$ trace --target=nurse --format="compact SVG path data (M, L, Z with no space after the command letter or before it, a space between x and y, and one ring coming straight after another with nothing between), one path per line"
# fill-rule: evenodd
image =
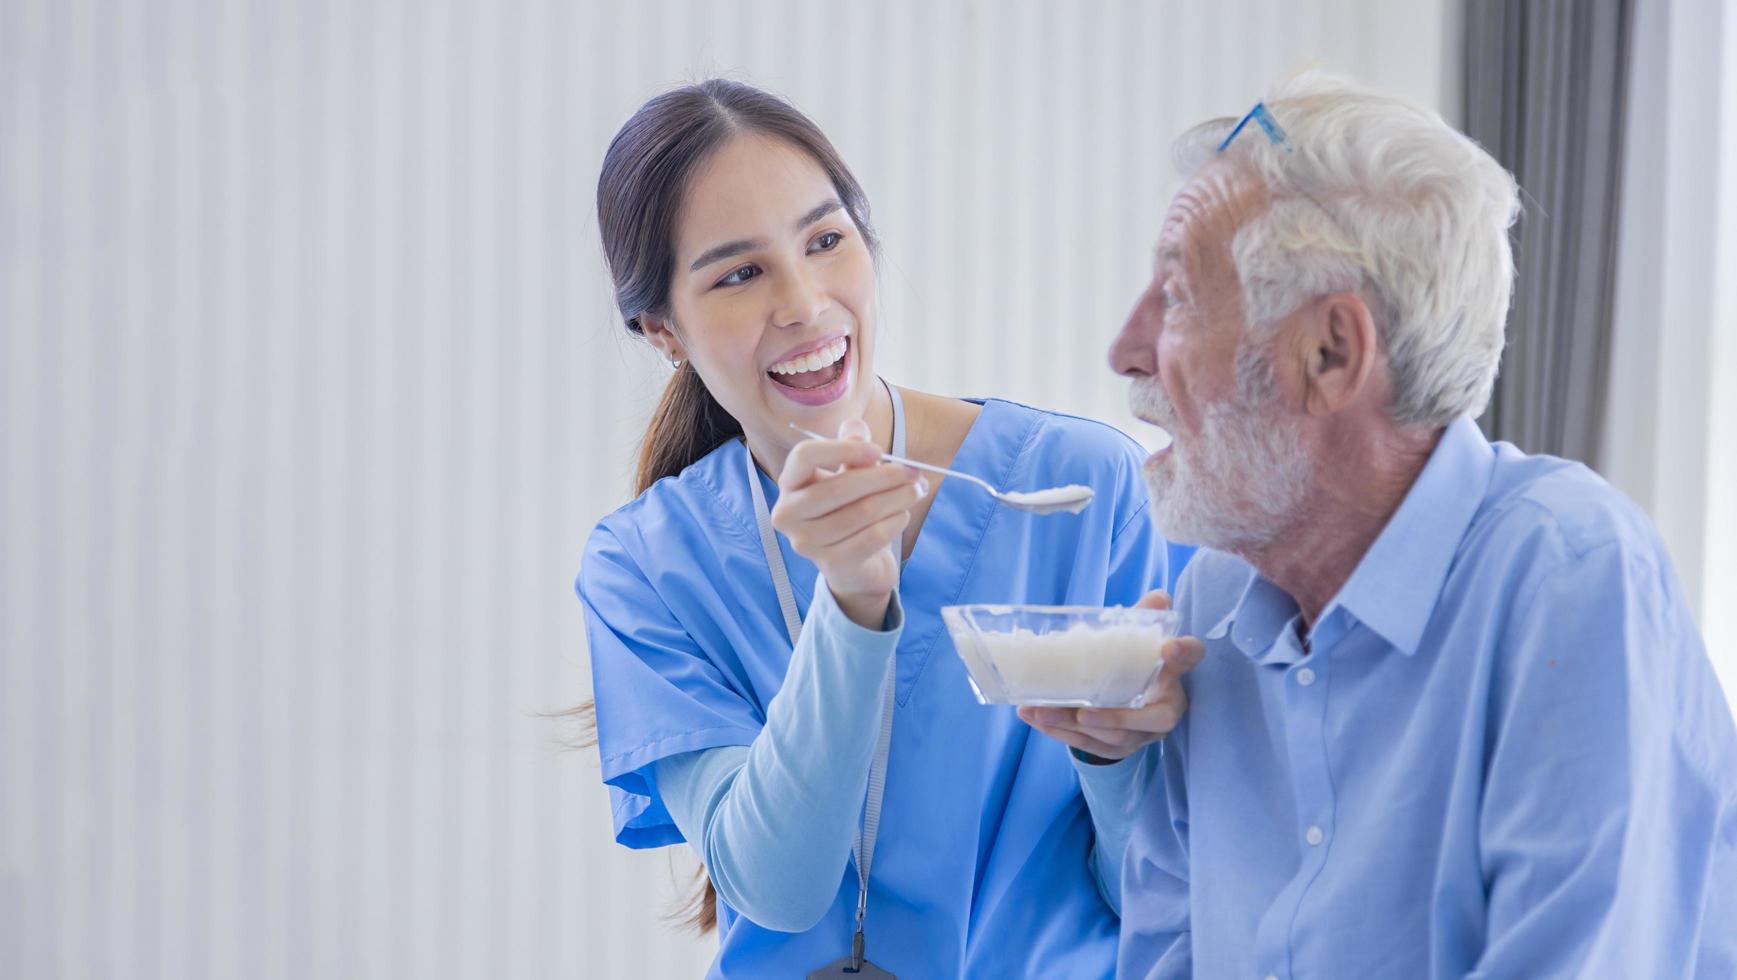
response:
M624 125L607 150L597 193L603 245L626 326L667 356L674 371L642 446L636 499L601 521L587 544L578 586L586 617L600 755L619 843L642 848L688 841L704 860L721 944L709 976L1110 976L1114 969L1122 839L1100 839L1087 804L1098 758L1036 734L1008 708L978 705L938 614L943 605L978 602L1101 605L1164 604L1173 556L1149 520L1138 445L1105 425L996 400L963 401L897 388L876 376L875 240L863 191L819 129L786 103L744 84L715 80L653 98ZM1007 509L964 481L937 479L879 459L884 451L973 473L1005 488L1088 484L1096 500L1080 515L1036 516ZM1150 708L1116 713L1094 744L1117 758L1164 735L1183 707L1178 683ZM1166 647L1167 674L1185 670L1199 650L1187 640ZM791 425L840 437L805 440ZM1126 808L1123 799L1095 799L1097 808Z

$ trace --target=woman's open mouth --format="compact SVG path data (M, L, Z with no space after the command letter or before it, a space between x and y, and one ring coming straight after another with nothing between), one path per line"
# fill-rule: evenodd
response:
M833 342L820 350L774 365L767 373L773 384L782 394L801 404L810 406L827 404L837 399L849 388L849 369L853 361L853 349L847 336Z

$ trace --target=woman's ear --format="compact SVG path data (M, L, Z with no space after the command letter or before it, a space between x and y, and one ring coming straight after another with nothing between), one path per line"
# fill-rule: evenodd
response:
M684 348L674 330L673 321L646 312L638 318L642 334L667 360L684 362L687 358Z

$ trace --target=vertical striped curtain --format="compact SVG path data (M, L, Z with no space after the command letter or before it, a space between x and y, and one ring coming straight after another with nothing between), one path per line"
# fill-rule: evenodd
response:
M1554 454L1597 465L1611 339L1628 63L1632 16L1630 0L1475 0L1467 6L1464 27L1464 115L1466 132L1493 153L1519 179L1524 207L1516 250L1518 277L1508 323L1508 344L1492 402L1481 422L1490 437L1510 441L1529 452Z

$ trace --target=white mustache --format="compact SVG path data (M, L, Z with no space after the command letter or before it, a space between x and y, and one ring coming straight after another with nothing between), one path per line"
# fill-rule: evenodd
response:
M1162 428L1174 435L1177 420L1175 410L1156 377L1135 378L1129 389L1129 407L1135 416Z

